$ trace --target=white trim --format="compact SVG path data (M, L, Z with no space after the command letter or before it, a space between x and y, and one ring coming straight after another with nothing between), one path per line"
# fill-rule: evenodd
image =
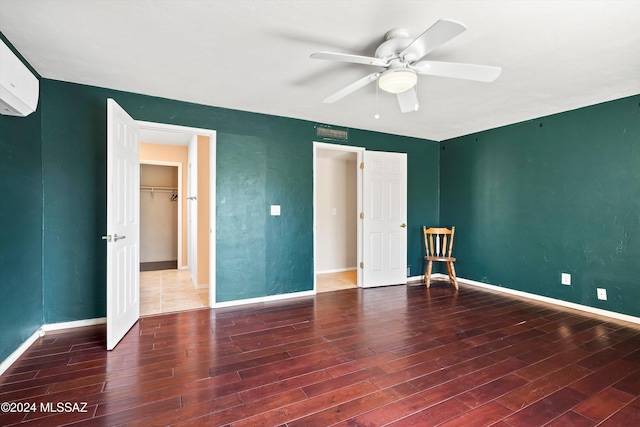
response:
M25 352L29 349L32 344L34 344L41 335L41 329L38 329L29 337L12 353L0 364L0 375L4 374L5 371L10 368L13 363Z
M209 185L209 211L210 215L209 226L209 302L210 309L214 307L216 303L216 255L216 215L217 197L216 193L217 177L217 132L213 129L209 134L209 176L210 180Z
M357 270L357 267L355 266L351 267L343 268L336 269L332 269L328 270L317 271L316 274L324 274L335 273L351 271Z
M504 293L548 303L582 311L601 316L607 317L632 323L640 324L640 318L633 316L583 305L544 296L485 283L459 277L456 279L460 282L477 287L484 288ZM442 275L446 278L448 276Z
M424 275L421 275L417 276L412 276L407 278L407 284L412 284L416 283L418 284L422 284L424 280ZM432 279L439 279L441 278L436 275L438 274L433 274L431 275ZM443 275L442 274L443 278L448 278L448 276Z
M106 324L106 317L89 319L43 325L29 337L11 354L0 364L0 376L21 356L41 337L45 336L46 332L58 330L103 324Z
M355 152L363 151L366 149L363 147L327 143L313 141L314 148L321 149L334 150L338 151Z
M304 291L292 293L267 296L247 299L216 303L215 308L219 308L236 306L250 304L267 302L283 300L302 297L315 296L317 291L312 290L310 291Z
M140 129L153 130L170 131L168 132L189 134L206 135L215 134L216 131L211 129L197 128L179 125L168 124L155 122L136 120L140 127ZM182 145L186 146L189 144L181 144L177 143L171 145Z
M47 324L43 325L40 329L44 332L66 329L97 325L104 324L106 323L106 317L102 317L100 318L96 318L65 322L51 324Z

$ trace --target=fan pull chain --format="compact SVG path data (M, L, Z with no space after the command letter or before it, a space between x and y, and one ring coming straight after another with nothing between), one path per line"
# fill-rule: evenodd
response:
M375 119L379 119L380 117L380 116L378 112L379 110L378 106L379 88L378 82L376 79L376 108L374 116Z

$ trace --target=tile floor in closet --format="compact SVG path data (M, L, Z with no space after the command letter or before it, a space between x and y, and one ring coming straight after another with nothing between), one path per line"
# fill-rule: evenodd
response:
M191 280L191 275L189 270L179 270L173 269L168 270L144 271L140 272L140 314L141 316L187 310L208 307L208 288L196 289Z
M319 293L347 289L357 288L357 270L350 270L348 271L332 273L317 274L316 279L316 291Z

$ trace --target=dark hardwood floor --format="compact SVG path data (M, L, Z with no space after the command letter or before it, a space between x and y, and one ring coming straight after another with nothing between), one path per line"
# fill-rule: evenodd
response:
M142 318L112 353L105 351L105 327L89 327L50 333L36 342L0 379L0 402L32 405L27 411L0 414L0 425L149 426L231 425L236 426L377 426L381 425L454 426L635 426L640 425L640 327L464 286L456 293L450 285L437 281L429 291L423 286L403 286L324 293L314 297L216 310L205 309Z

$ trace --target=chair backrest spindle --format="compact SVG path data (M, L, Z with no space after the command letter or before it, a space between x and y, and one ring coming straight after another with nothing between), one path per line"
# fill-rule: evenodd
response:
M453 242L455 229L455 226L450 229L444 228L428 228L423 225L423 229L425 248L428 256L435 257L452 257Z

